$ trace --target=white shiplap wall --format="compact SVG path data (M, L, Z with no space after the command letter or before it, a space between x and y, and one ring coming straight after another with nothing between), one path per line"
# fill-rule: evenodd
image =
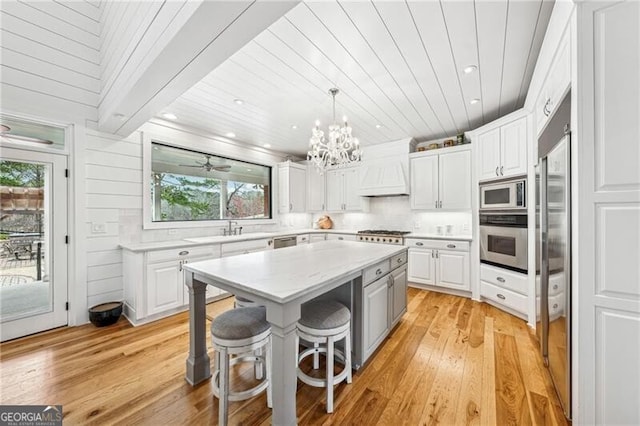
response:
M122 257L120 247L120 218L122 210L131 209L142 209L142 132L135 132L126 139L87 129L86 138L85 165L86 212L87 290L87 301L89 306L111 300L123 300L122 273ZM93 233L93 224L105 224L105 233Z
M99 8L87 2L62 2L46 1L30 2L3 0L0 4L0 38L1 102L3 110L65 122L79 121L85 119L96 120L100 87L99 50L100 46L99 29Z

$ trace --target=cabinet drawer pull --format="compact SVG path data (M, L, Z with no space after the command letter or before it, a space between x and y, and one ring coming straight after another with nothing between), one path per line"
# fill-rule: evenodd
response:
M454 244L447 244L447 247L450 248L456 248L456 245Z
M185 250L181 251L177 254L180 256L184 256L189 254L189 251Z
M502 283L505 283L506 281L505 279L501 277L497 277L496 280Z
M558 308L558 304L554 304L553 307L554 310Z
M338 240L344 240L344 237L338 237Z
M382 270L379 268L378 268L375 273L376 273L376 277L377 276L382 274Z
M397 263L401 264L402 262L403 264L404 259L402 258L398 258L397 261Z
M418 246L422 246L425 244L421 242L416 242L415 245Z
M499 298L503 300L504 300L507 298L503 295L498 293L497 296Z

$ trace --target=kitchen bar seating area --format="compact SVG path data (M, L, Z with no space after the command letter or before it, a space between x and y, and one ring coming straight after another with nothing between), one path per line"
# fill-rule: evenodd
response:
M357 419L358 424L391 425L401 418L409 424L429 423L458 424L478 421L489 424L566 424L552 386L536 353L537 345L525 322L489 305L446 294L409 289L407 312L364 367L353 373L353 384L335 386L334 414L326 414L325 389L297 383L297 424L343 424ZM123 318L112 327L96 328L91 325L56 330L2 344L3 403L37 404L43 400L54 400L65 407L65 424L216 424L218 417L218 400L214 397L211 381L192 388L184 379L184 361L188 344L189 317L185 312L135 328ZM272 424L271 410L267 406L266 393L254 398L229 404L229 424ZM231 381L245 389L255 384L253 366L247 365L230 371ZM207 318L213 318L233 308L233 297L207 305ZM312 356L300 367L312 375ZM319 370L325 369L322 356ZM85 388L88 379L94 385ZM141 370L146 374L132 374Z

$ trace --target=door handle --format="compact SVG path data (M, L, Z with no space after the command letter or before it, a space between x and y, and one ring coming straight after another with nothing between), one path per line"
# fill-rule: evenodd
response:
M503 170L504 168L504 166L501 166L500 169L501 176L504 176Z
M442 201L439 201L439 208L442 208Z
M439 253L436 249L435 254L435 258L438 259L439 257Z
M496 176L499 176L499 166L496 166L496 168L495 172Z
M432 258L435 258L435 250L432 250L431 255Z
M183 270L183 262L185 262L181 260L180 262L179 260L179 271L182 272Z
M438 202L436 199L435 204L435 208L438 208Z
M290 203L289 207L289 211L292 211L293 209L293 207L291 203Z

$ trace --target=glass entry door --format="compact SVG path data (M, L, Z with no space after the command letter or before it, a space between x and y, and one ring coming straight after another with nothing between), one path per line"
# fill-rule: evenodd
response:
M2 147L0 161L0 196L1 204L0 229L0 340L4 341L61 326L67 325L67 245L65 241L67 233L67 179L65 175L67 156Z

